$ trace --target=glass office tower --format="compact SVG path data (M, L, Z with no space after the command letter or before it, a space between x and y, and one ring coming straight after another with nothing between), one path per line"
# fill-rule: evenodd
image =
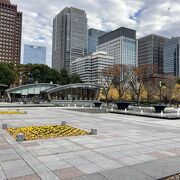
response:
M172 38L168 40L167 40L164 46L164 64L163 69L165 74L168 74L176 76L180 76L180 37L174 37L176 38Z
M25 44L24 47L24 55L23 64L30 64L28 63L35 64L46 64L46 48L45 46L41 46L31 45Z
M88 53L91 54L97 51L96 50L96 49L98 45L98 38L103 35L107 33L104 31L103 31L96 29L92 28L88 30Z
M72 7L69 8L67 7L64 9L54 18L53 23L53 31L52 52L52 68L53 68L59 71L64 68L70 72L71 70L71 62L80 57L81 57L87 53L87 23L86 12L83 10Z
M154 65L154 73L159 74L163 74L163 49L165 42L167 39L166 37L158 36L160 35L151 34L149 35L138 39L138 66L147 65Z
M107 52L108 55L113 56L115 60L115 64L127 65L135 67L137 65L136 50L136 31L134 30L123 27L120 27L120 28L106 34L100 37L99 36L97 51L103 51Z

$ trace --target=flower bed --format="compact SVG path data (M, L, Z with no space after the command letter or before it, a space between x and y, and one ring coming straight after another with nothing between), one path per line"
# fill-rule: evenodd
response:
M21 114L25 114L25 112L17 111L0 111L0 115L3 114L4 115L5 114L12 115Z
M25 136L25 140L30 140L41 139L54 138L58 137L75 136L85 135L90 134L84 130L83 130L69 126L70 125L47 125L45 126L34 126L30 127L14 128L8 128L8 132L14 137L16 138L17 135L21 133L23 133Z
M161 180L179 180L180 178L180 174L175 174L177 175L173 175L165 178L158 179Z

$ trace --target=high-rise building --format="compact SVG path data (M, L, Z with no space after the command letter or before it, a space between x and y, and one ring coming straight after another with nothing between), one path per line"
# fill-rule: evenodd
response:
M4 62L11 63L15 65L19 64L20 63L21 45L21 41L22 23L22 13L17 11L17 5L11 4L12 3L8 0L0 0L0 62Z
M69 8L67 7L64 9L54 18L53 23L53 31L52 52L52 68L53 68L59 71L64 68L69 71L71 70L71 62L80 57L81 57L87 53L87 20L85 11L72 7Z
M128 65L132 66L136 66L137 65L136 50L136 31L134 30L123 27L120 27L120 28L106 34L100 37L99 36L97 51L103 51L107 52L108 55L113 56L115 60L115 64Z
M164 44L167 39L167 38L158 35L152 34L149 35L138 39L138 66L147 65L153 65L154 67L153 73L159 74L163 74L163 48Z
M168 74L176 76L180 76L180 37L176 37L172 38L166 41L165 45L164 46L164 64L163 69L165 74Z
M92 28L88 30L88 53L90 54L97 51L96 50L96 49L98 45L98 38L103 35L107 33L107 32L100 30Z
M78 74L83 82L88 83L86 82L95 83L101 83L102 81L102 70L105 68L112 67L114 64L114 58L110 56L108 56L106 52L95 52L95 53L87 55L81 58L79 58L72 62L72 74L74 73Z
M24 55L23 64L30 64L28 63L35 64L46 64L46 47L44 46L31 45L25 44L24 47Z

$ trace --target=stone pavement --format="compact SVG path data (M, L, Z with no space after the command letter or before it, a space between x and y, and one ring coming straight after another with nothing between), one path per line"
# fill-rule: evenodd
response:
M70 137L30 141L21 143L17 143L6 131L0 129L0 180L10 179L11 180L36 180L40 179L47 180L54 180L58 179L63 180L121 180L152 180L175 174L180 172L180 120L166 120L116 114L107 113L101 114L93 114L71 111L60 108L29 108L21 109L28 112L22 115L0 115L0 126L5 122L11 127L54 124L61 124L61 121L67 121L70 125L87 130L94 128L98 128L98 135L92 136L88 136Z

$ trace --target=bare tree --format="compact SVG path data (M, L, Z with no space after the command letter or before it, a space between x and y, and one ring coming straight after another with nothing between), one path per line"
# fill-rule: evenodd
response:
M148 80L144 82L144 85L147 96L147 101L148 103L152 101L154 98L154 97L158 95L158 83L159 83L157 78L156 77L152 77L154 78L151 78Z
M113 68L111 67L107 67L103 69L101 75L101 85L102 83L105 89L105 95L106 97L105 96L107 104L108 104L108 95L110 90L112 86L113 76Z
M180 83L175 82L177 83L175 89L175 97L177 104L177 109L179 107L180 97Z
M177 80L173 75L169 75L169 77L168 75L164 82L166 90L166 96L165 94L166 98L170 104L171 105L173 97L175 94L175 90L176 80Z
M145 90L145 86L144 85L146 81L147 81L150 76L152 76L153 72L153 69L154 67L150 65L144 65L142 66L133 68L132 70L131 77L129 82L130 86L130 90L133 91L136 96L136 98L139 105L140 103L140 99L142 94Z
M130 73L131 75L130 71L130 67L126 66L127 65L123 65L117 64L119 65L114 65L113 70L113 83L114 87L118 90L119 100L122 100L124 93L128 90L129 86L129 85L128 81L129 83Z

